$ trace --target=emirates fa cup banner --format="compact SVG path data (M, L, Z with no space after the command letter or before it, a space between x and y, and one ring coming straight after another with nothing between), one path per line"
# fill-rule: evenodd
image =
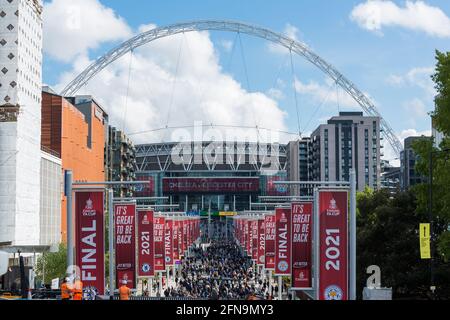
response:
M291 207L292 215L292 287L296 289L312 289L312 243L311 239L312 229L313 202L303 202L301 203L292 203Z
M178 223L178 255L179 259L184 255L183 248L183 228L184 230L183 224L184 224L183 220L179 220Z
M319 191L319 246L320 250L319 259L319 291L318 289L319 300L348 300L348 265L347 261L348 257L348 191Z
M276 234L275 241L275 275L279 276L281 275L286 276L291 275L291 208L277 208L276 211L275 230Z
M188 222L187 220L183 220L182 224L183 226L183 237L182 248L182 252L183 256L184 256L188 248Z
M270 270L275 270L275 215L266 215L265 218L265 269Z
M165 262L166 266L172 266L174 265L173 256L173 234L172 236L173 230L173 224L174 220L166 219L165 224L165 235L164 239L165 253Z
M251 257L252 243L252 238L251 240L252 235L251 220L247 219L244 226L245 227L244 232L245 232L246 250L248 256Z
M154 231L155 253L155 271L165 271L165 247L164 240L165 218L163 217L154 217Z
M105 281L104 262L104 190L99 191L79 191L75 192L75 207L76 245L76 260L77 265L80 269L80 276L85 288L90 287L98 291L99 294L104 294Z
M252 244L251 258L256 262L257 262L258 258L259 237L258 232L258 220L254 219L256 220L252 220L251 226L252 230L251 238Z
M118 203L114 204L115 237L115 250L116 272L116 286L120 287L122 281L127 281L127 286L132 289L135 288L135 259L136 255L135 238L135 228L136 204L134 203Z
M138 277L150 277L154 276L154 248L153 225L153 211L138 211L137 218L137 223L138 259L137 263L138 265Z
M172 234L173 238L173 257L174 263L180 259L179 254L179 222L178 220L174 220L173 223L173 230Z
M265 221L261 219L259 220L258 221L258 245L257 264L261 266L264 266L265 258Z

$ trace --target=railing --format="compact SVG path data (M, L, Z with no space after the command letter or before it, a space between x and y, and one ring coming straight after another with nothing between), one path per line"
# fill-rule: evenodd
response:
M61 154L60 153L45 146L42 146L41 144L41 150L55 157L60 158L61 158Z

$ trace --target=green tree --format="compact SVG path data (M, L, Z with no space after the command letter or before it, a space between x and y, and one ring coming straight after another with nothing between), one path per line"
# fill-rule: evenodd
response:
M435 125L438 130L442 132L447 136L450 136L450 52L444 53L436 50L436 58L437 62L436 67L436 71L432 78L435 84L435 88L438 94L435 99L435 110L432 114Z
M416 200L414 194L409 192L392 195L386 190L374 191L367 189L364 193L359 193L357 197L358 207L357 234L357 266L358 294L361 294L369 275L365 274L367 267L374 264L381 268L381 281L383 287L392 287L394 298L426 298L427 289L429 285L429 270L427 262L420 260L418 228L419 224L425 218L416 212Z
M64 277L66 273L67 255L67 248L65 244L61 243L57 252L53 253L45 253L37 259L36 268L36 276L37 280L42 281L42 283L49 284L52 279L60 278L60 279Z
M446 261L450 261L450 232L448 228L450 224L450 152L438 152L431 141L417 141L413 147L419 158L416 164L416 171L420 174L429 178L430 174L430 156L432 156L433 168L432 166L433 176L432 178L433 188L432 214L433 218L433 239L437 239L436 250L437 248L437 258ZM435 99L436 110L431 113L436 128L448 137L450 137L450 52L444 53L436 51L436 68L435 73L432 77L435 84L435 88L438 94ZM421 212L428 212L430 203L429 190L429 180L428 183L413 187L418 201L417 211ZM450 139L446 137L440 145L441 150L450 149Z

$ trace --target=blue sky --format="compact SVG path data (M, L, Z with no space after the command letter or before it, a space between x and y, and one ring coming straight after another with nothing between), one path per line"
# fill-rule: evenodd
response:
M113 0L99 0L102 6L113 10L116 18L120 17L135 34L140 26L151 23L162 26L178 22L202 19L220 19L235 20L257 24L279 32L290 32L307 45L317 54L333 65L358 87L372 98L380 112L401 138L410 133L430 131L430 121L425 113L433 109L433 98L432 84L428 79L434 65L434 50L449 51L450 45L447 19L450 15L450 0L410 1L387 1L393 11L384 10L375 27L364 26L368 7L362 7L358 16L360 20L350 18L357 6L370 5L367 1L347 0L343 1L317 0L313 1L299 0L260 1L254 0L229 0L225 1L185 0L152 1L136 0L123 1ZM275 90L284 97L277 98L278 106L288 114L284 119L288 131L298 130L289 54L273 49L265 41L241 35L243 46L242 50L236 35L222 32L210 32L210 38L213 42L223 72L230 75L248 91L258 91L268 95ZM322 73L299 57L294 57L295 75L304 86L297 93L300 115L301 131L308 132L313 130L318 123L342 110L352 109L351 103L346 100L345 93L328 82ZM63 61L45 47L44 82L56 87L61 86L64 73L70 73L79 56L75 56L71 61ZM87 47L83 54L86 58L94 59L121 42L126 36L108 40L99 39L97 44ZM195 43L185 39L180 45L186 54L196 54ZM242 53L247 65L249 80L247 84ZM234 55L229 50L229 45L235 45ZM433 14L437 14L442 20L433 19ZM59 2L64 0L52 0L45 3ZM98 0L82 0L90 3ZM383 1L374 1L383 6ZM47 29L47 33L53 33L52 29ZM434 20L441 24L433 25Z

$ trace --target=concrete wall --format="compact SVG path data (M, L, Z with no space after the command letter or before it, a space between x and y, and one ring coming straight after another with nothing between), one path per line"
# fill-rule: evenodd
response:
M61 159L58 158L44 152L42 152L41 165L41 184L40 207L40 244L49 246L61 243L61 194L63 191L63 181L61 163Z

